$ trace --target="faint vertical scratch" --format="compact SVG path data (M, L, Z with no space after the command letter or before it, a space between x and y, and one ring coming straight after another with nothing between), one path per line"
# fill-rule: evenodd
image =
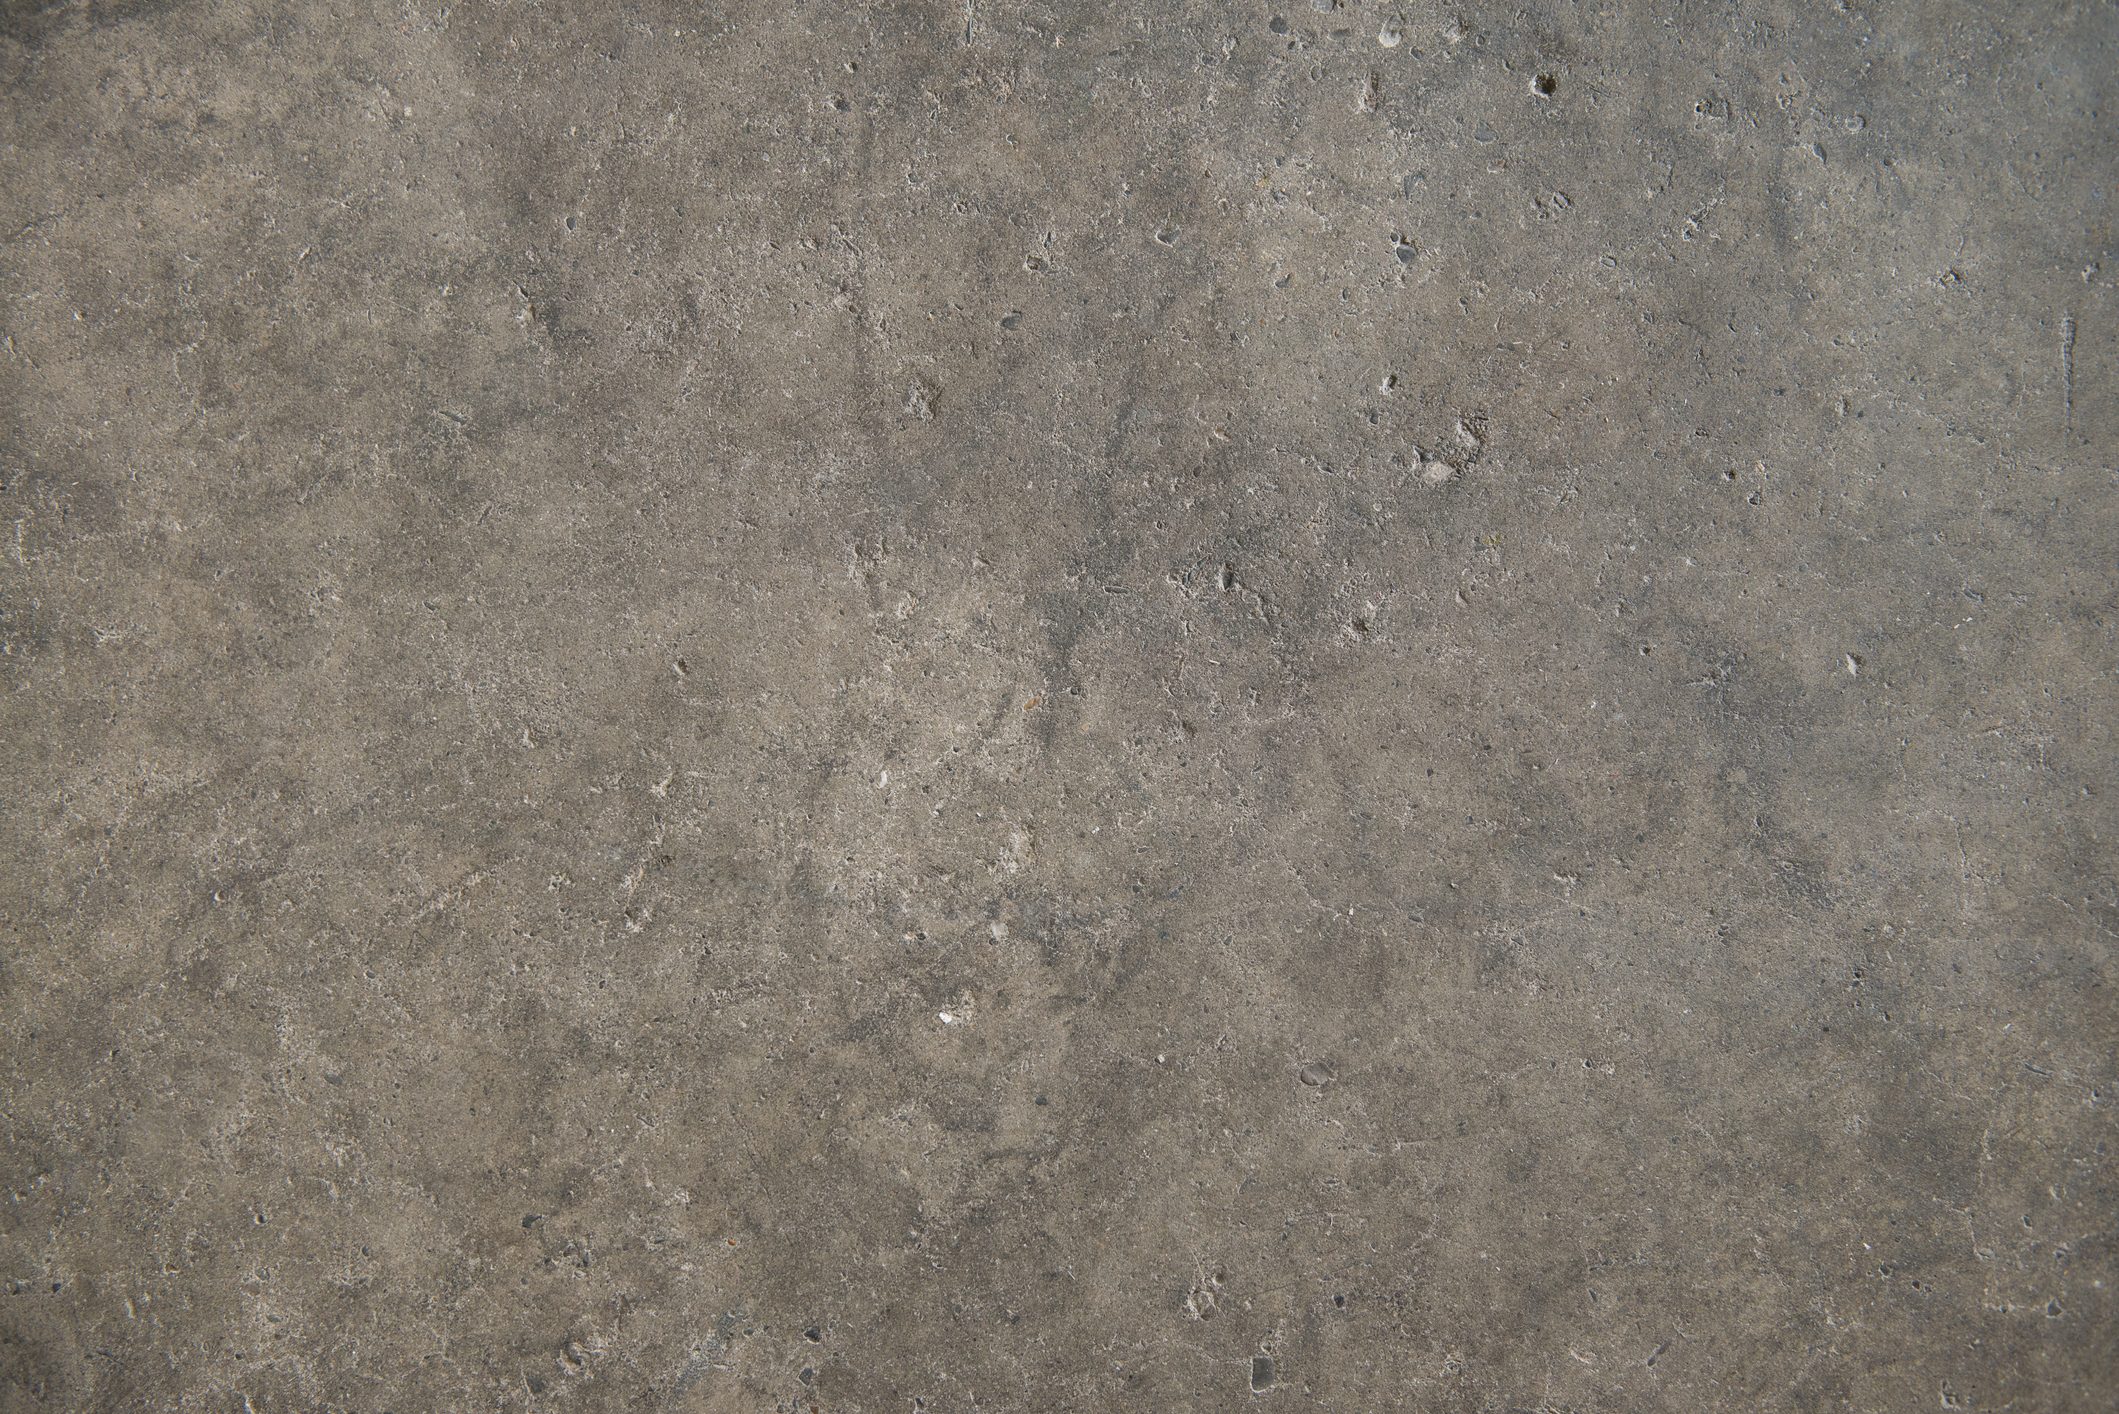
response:
M1968 854L1965 847L1962 822L1955 822L1957 841L1960 858L1960 917L1969 923L1972 915L1969 896L1969 884L1971 876Z
M2072 314L2064 315L2061 324L2062 346L2062 367L2064 402L2064 431L2072 433L2072 421L2073 359L2076 334L2076 321Z

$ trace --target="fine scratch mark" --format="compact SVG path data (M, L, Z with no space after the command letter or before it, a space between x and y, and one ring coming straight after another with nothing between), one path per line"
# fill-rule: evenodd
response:
M2064 431L2072 433L2072 421L2073 359L2076 336L2076 321L2072 314L2067 314L2061 320L2062 350L2062 367L2064 402Z

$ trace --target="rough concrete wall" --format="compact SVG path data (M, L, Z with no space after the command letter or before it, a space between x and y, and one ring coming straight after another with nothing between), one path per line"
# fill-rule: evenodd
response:
M0 1404L8 1410L683 1411L2096 1411L2119 1402L2114 830L2119 15L2109 3L1062 3L497 4L8 0L0 36Z

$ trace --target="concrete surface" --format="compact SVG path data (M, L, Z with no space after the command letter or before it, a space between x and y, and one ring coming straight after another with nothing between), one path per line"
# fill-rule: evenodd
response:
M2103 3L1188 3L367 4L8 0L0 43L0 922L0 1408L45 1411L2105 1411L2119 1404L2114 829L2119 13Z

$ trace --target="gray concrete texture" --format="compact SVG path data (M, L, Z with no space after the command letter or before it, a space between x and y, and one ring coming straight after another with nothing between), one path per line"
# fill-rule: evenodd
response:
M2118 13L2110 3L1404 3L361 3L6 0L0 109L0 1407L13 1410L418 1411L2105 1411L2119 1406L2114 830L2119 484Z

